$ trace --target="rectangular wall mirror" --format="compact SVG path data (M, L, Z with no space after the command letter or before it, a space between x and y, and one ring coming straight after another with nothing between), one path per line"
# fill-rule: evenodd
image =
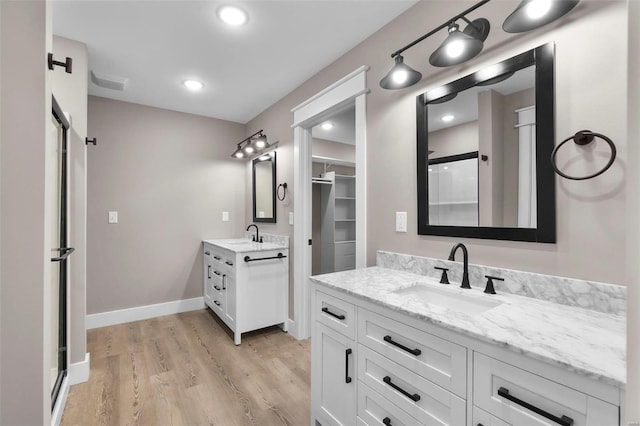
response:
M555 175L550 164L550 156L555 144L554 107L554 45L548 44L523 53L417 96L418 205L418 234L554 243L556 238L555 203Z
M253 186L253 222L259 222L276 223L276 212L275 208L276 190L276 152L274 151L264 154L253 160L252 168Z

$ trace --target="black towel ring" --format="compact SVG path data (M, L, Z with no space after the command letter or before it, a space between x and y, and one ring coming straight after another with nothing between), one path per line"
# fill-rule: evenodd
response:
M287 183L283 183L278 185L276 193L278 200L283 201L285 200L287 189ZM283 188L282 195L282 197L280 197L280 190L281 186Z
M611 167L616 158L617 152L616 147L613 141L605 135L587 130L583 130L568 138L563 141L556 147L554 149L551 155L551 164L555 172L559 175L567 179L574 180L587 180L599 176ZM607 142L611 150L611 155L609 161L602 169L595 173L587 176L581 177L570 176L559 170L556 164L556 156L558 151L562 145L571 140L572 140L578 145L582 146L587 145L593 141L596 136Z

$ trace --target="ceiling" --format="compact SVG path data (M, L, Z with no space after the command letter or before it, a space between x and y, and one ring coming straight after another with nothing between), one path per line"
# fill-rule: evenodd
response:
M322 139L345 144L355 145L355 102L350 107L335 114L312 128L312 138ZM323 129L321 125L329 121L334 126L328 130Z
M123 91L108 89L89 83L89 94L98 96L237 122L246 123L351 49L417 2L413 0L296 0L257 0L240 2L194 1L55 1L53 8L53 34L86 43L89 53L89 69L98 73L128 79L127 88ZM216 14L218 7L230 3L237 4L249 13L249 21L241 27L230 27L219 20ZM187 91L182 84L185 79L196 79L206 84L200 92Z

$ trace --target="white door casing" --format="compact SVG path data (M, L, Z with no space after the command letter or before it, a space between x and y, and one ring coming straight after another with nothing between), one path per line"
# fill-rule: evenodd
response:
M311 142L311 128L323 119L348 104L355 102L356 197L356 268L366 267L366 207L367 203L366 194L366 95L368 91L366 84L366 74L369 66L362 66L292 109L294 120L292 126L294 130L294 197L295 201L294 218L293 255L294 261L294 325L289 331L296 339L307 339L310 335L310 297L308 277L311 275L312 251L309 241L312 235L311 172L312 161Z

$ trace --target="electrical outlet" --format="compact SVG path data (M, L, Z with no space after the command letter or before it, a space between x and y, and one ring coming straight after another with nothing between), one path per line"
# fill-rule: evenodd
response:
M111 224L117 224L118 222L118 212L116 211L109 211L108 214L108 223Z
M294 214L293 212L289 212L289 225L293 225L294 223Z
M228 222L229 220L229 212L225 211L223 211L222 214L222 221L224 222Z
M395 228L396 232L402 232L406 233L407 231L407 212L396 212L396 223Z

